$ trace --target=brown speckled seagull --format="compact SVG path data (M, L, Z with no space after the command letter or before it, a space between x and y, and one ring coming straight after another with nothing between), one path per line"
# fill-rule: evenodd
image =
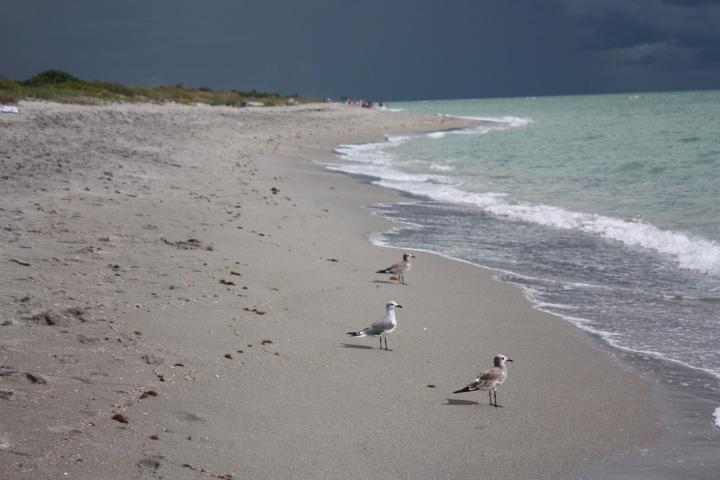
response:
M385 269L380 270L375 273L392 274L397 275L399 279L399 283L405 284L404 278L404 274L411 270L411 265L410 258L417 258L413 255L408 253L404 253L402 261L391 266Z
M458 390L452 393L460 393L478 390L488 390L490 401L490 405L499 406L497 402L497 389L506 379L508 373L506 363L514 361L504 355L498 354L494 359L494 366L480 374L474 381L462 389ZM495 398L493 404L493 392Z

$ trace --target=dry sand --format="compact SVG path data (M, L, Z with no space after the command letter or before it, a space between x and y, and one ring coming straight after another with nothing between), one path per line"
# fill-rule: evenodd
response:
M0 116L0 478L34 479L229 478L242 479L559 478L588 461L652 444L663 429L650 390L642 378L619 367L581 333L559 319L533 310L518 289L493 281L493 272L420 252L404 286L372 272L400 260L400 251L371 246L367 234L390 227L362 206L400 198L396 194L326 171L315 162L328 158L334 145L380 138L381 134L458 127L458 121L436 117L366 110L334 104L260 109L165 105L78 106L28 102L21 105L22 114ZM499 390L500 409L488 406L486 393L452 395L491 363L496 352L514 357L507 383ZM403 303L388 352L378 349L377 339L351 339L344 332L363 328L382 315L386 300Z

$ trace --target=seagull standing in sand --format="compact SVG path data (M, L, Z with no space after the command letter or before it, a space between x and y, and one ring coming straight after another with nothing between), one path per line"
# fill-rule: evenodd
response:
M513 360L499 353L494 359L494 366L480 374L474 381L462 389L453 392L454 394L478 390L488 390L491 405L498 407L497 400L497 388L506 380L508 372L506 362L513 362ZM493 392L495 399L493 405Z
M354 337L359 337L374 336L379 337L381 350L383 337L385 338L385 349L388 350L387 343L387 336L395 330L397 326L397 322L395 316L395 308L404 308L395 301L389 301L386 305L386 311L384 317L375 322L368 327L360 331L354 332L348 332L347 334Z
M413 255L408 253L404 253L402 261L391 266L385 269L380 270L375 273L391 274L398 275L399 283L405 284L404 278L404 274L411 270L411 265L410 258L417 258Z

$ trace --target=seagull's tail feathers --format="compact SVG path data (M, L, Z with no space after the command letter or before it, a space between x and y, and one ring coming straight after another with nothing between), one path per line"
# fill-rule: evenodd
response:
M459 390L453 392L454 394L467 392L471 391L471 389L469 385Z
M391 273L390 271L389 273L390 268L385 268L387 269L382 269L377 271L376 273L383 274Z
M367 335L365 333L360 331L361 332L347 332L347 335L354 337L359 337L357 336L363 337Z

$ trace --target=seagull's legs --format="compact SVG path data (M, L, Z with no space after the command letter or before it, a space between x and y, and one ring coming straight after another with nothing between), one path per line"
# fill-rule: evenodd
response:
M489 397L489 401L490 405L493 405L492 398L492 391L490 388L488 391Z
M378 337L380 342L380 347L378 348L382 349L382 337Z
M494 406L496 407L500 407L497 402L497 389L493 389L494 393Z

